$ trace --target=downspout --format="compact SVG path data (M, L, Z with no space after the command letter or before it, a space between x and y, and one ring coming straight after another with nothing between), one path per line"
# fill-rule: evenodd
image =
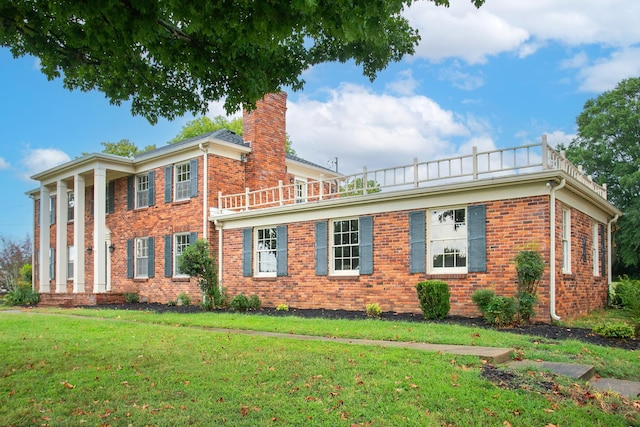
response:
M619 216L617 213L607 224L607 262L608 278L607 276L608 281L609 295L611 295L612 277L612 235L611 228L612 224L618 220Z
M203 239L208 240L208 201L208 151L209 145L200 143L199 146L200 150L204 153L203 156L204 159L203 182Z
M557 321L561 319L556 313L556 301L555 296L556 288L555 290L556 282L556 259L555 255L556 249L556 240L555 236L556 220L556 191L562 189L566 184L566 180L563 178L559 185L554 187L552 183L548 182L547 184L550 188L550 279L549 283L550 301L550 315L553 320Z
M223 269L223 264L222 260L223 254L223 231L221 223L217 220L213 220L218 233L218 286L221 293L222 293L223 285L222 275Z

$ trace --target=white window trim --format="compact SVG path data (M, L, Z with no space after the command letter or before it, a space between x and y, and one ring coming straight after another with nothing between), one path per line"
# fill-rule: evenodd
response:
M150 184L150 179L148 171L147 173L140 174L136 175L135 180L135 209L141 209L150 206L149 188ZM146 191L147 199L146 204L142 205L140 202L139 194L143 191ZM147 186L146 190L139 190L140 184L140 179L143 177L147 179Z
M173 236L173 278L186 278L190 276L183 273L178 273L178 256L182 253L178 254L178 249L177 251L178 243L178 236L187 236L187 247L189 244L189 237L191 233L187 232L185 233L175 233Z
M254 277L277 277L277 247L274 251L274 257L276 260L275 268L273 272L260 272L259 239L259 230L273 229L276 234L276 242L277 240L277 226L267 226L263 227L256 227L254 230L254 255ZM265 253L270 252L265 250Z
M306 203L308 200L308 182L306 178L302 178L296 177L294 180L294 197L295 203ZM298 191L300 187L302 195L298 196Z
M600 277L600 258L599 235L599 225L596 223L592 223L592 251L593 273L593 277Z
M354 220L359 221L359 217L349 217L347 218L342 218L330 220L329 223L330 228L329 231L330 236L329 255L329 264L330 262L329 275L332 276L360 276L360 269L343 270L335 270L335 252L334 254L335 243L334 224L337 222L346 221L350 221ZM360 234L360 230L358 227L358 241L359 243L361 238ZM360 253L358 257L358 265L360 265Z
M433 267L432 240L431 236L433 235L432 228L431 219L433 212L464 209L465 211L465 226L468 227L468 211L467 206L454 206L450 207L445 207L430 209L426 212L427 237L426 239L427 269L428 274L437 274L441 275L454 274L468 274L469 256L469 249L468 234L465 238L466 265L463 267Z
M190 183L192 171L191 170L191 165L189 161L183 162L175 164L173 170L173 189L174 201L181 201L190 199ZM186 165L189 169L189 178L185 181L178 181L179 174L178 171L178 167ZM178 184L182 184L186 182L187 189L185 197L178 198Z
M562 240L561 238L562 245L562 274L571 274L571 211L568 209L562 209Z
M68 209L67 214L67 218L68 222L73 222L75 218L75 213L74 209L75 203L75 193L72 191L68 191L67 194L67 207Z
M143 237L134 239L134 278L149 278L148 266L149 252L148 237ZM146 240L147 256L145 257L138 257L138 242ZM147 273L143 274L139 273L138 268L138 260L144 259L147 265Z

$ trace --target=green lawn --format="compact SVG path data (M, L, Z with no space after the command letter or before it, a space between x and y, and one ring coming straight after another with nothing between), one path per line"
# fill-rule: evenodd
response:
M461 357L407 350L214 332L206 328L238 328L330 336L484 345L514 348L514 352L528 358L550 360L575 360L585 363L594 363L613 372L639 377L639 352L604 348L576 342L556 343L490 330L443 325L406 323L375 320L353 321L211 313L186 315L100 310L37 310L22 313L0 312L0 424L9 426L38 425L242 425L412 426L523 425L640 425L640 411L630 402L616 396L589 391L588 385L579 385L558 377L552 391L541 386L550 378L521 371L523 387L513 390L503 389L482 378L482 363L475 357Z

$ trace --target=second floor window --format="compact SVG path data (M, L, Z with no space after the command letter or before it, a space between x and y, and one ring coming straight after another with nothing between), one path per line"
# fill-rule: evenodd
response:
M147 174L136 176L136 208L139 208L149 206L149 175Z
M188 199L190 196L190 189L191 173L190 162L175 165L175 190L174 192L176 201Z

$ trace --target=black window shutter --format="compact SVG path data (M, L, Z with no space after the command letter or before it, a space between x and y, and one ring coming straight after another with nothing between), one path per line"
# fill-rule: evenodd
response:
M468 272L487 272L486 232L486 205L472 205L467 208L468 240Z
M154 237L149 237L148 240L148 277L151 278L155 277L155 241Z
M148 173L148 179L149 191L148 189L149 198L148 205L151 206L155 205L155 171L153 170Z
M409 256L410 268L410 273L422 273L426 272L426 213L422 211L409 212L409 236L410 252Z
M165 171L164 194L164 199L165 203L168 203L172 201L172 190L173 180L172 178L173 166L170 165L165 167Z
M243 229L242 258L242 272L244 277L248 277L252 276L252 229L250 228Z
M315 223L315 265L316 275L325 276L328 274L328 249L327 245L328 231L328 226L326 221L321 221Z
M288 261L287 244L288 246L287 225L283 225L276 228L276 258L277 262L276 271L277 276L288 276Z
M107 209L109 214L114 213L115 207L115 181L109 181L107 190L108 194L109 205L108 205Z
M172 252L172 235L164 235L164 273L165 277L172 277L173 273Z
M606 251L606 242L605 237L606 235L605 230L605 226L601 223L599 227L600 241L600 253L601 261L600 265L601 269L601 274L604 278L608 276L605 251Z
M126 248L127 252L126 255L127 259L126 266L127 270L126 271L126 278L134 278L134 242L132 239L128 239L126 243Z
M135 176L128 176L127 179L127 210L130 210L134 209L135 195Z
M364 216L359 218L359 254L360 258L359 269L360 274L373 274L373 216Z
M195 158L190 161L190 197L196 197L198 193L198 160L199 159Z

